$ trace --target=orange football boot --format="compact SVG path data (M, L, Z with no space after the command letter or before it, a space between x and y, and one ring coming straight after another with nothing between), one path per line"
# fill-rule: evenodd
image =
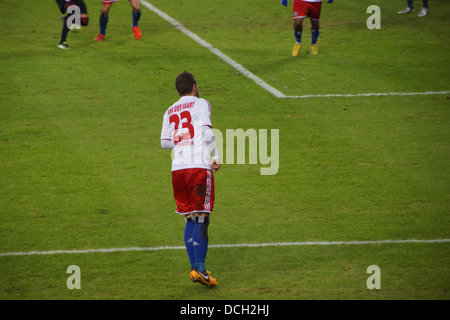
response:
M106 35L100 34L95 38L94 37L94 41L98 41L96 42L100 41L103 41L105 36Z
M134 37L138 40L140 39L142 34L138 26L134 26L133 28L132 26Z
M210 287L214 287L218 285L218 283L216 279L211 276L211 272L207 270L206 272L201 272L196 268L194 268L190 273L190 278L192 282L199 282Z

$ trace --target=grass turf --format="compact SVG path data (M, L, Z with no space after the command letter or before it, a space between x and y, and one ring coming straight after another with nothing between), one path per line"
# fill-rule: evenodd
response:
M183 220L174 213L170 176L170 154L158 144L164 110L178 98L172 81L179 72L188 70L197 76L201 96L211 101L213 125L224 133L228 129L280 129L280 169L276 176L260 176L261 165L224 165L215 176L217 200L209 231L211 244L319 241L449 238L449 112L448 95L339 98L277 99L145 8L140 23L143 39L136 42L131 33L131 9L125 0L112 7L106 41L95 44L100 3L87 1L91 25L69 36L70 52L57 49L61 24L55 3L43 3L29 11L26 2L0 4L4 24L0 28L0 155L2 165L0 171L1 252L152 246L182 246ZM449 244L438 244L402 244L333 247L215 248L208 251L207 266L219 280L219 287L212 291L189 283L187 255L183 251L0 257L1 299L447 299ZM305 46L297 60L289 56L293 41L290 11L275 2L231 1L197 2L156 0L153 4L287 95L343 93L448 91L448 4L435 0L428 16L420 20L416 15L398 16L398 6L380 1L339 1L331 5L324 3L318 56L307 54L309 35L305 32ZM381 30L367 30L365 8L374 3L382 8ZM65 269L72 264L81 266L82 290L67 290ZM373 264L381 266L382 290L368 290L366 268Z

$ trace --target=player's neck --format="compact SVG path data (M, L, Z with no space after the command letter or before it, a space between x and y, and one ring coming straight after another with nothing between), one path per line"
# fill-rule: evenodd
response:
M197 97L198 99L198 94L197 96L196 92L192 92L192 93L181 96L180 98L188 98Z

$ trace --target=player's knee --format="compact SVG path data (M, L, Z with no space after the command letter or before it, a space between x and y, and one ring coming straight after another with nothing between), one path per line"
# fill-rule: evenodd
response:
M315 31L319 30L320 28L320 24L319 19L311 19L311 29Z
M77 5L73 2L69 2L65 4L65 8L64 8L67 13L67 9L70 7L75 5L75 6Z
M200 228L201 234L201 235L204 239L208 239L208 234L209 218L209 214L205 213L204 214L197 216L196 215L194 219L196 224L201 224L201 230Z
M208 227L209 223L207 224L203 223L205 224L202 224L201 229L201 234L204 239L208 239Z
M85 16L81 16L80 21L81 25L83 26L87 26L89 21L89 17Z
M111 3L103 3L101 12L102 14L106 14L106 16L109 12L112 5L112 1Z
M137 13L141 11L140 5L140 1L130 1L130 4L134 12L135 11Z
M100 23L102 23L102 20L105 24L108 20L108 15L107 13L103 13L103 11L100 15Z

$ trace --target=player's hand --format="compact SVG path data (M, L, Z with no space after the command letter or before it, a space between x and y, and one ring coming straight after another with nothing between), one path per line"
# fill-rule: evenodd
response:
M213 172L214 172L218 171L221 165L218 159L212 159L211 165L212 171Z

